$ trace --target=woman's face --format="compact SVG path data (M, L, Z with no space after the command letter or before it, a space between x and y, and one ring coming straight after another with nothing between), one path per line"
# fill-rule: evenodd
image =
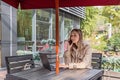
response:
M79 40L79 34L75 31L74 30L71 34L70 39L71 39L73 43L77 43Z

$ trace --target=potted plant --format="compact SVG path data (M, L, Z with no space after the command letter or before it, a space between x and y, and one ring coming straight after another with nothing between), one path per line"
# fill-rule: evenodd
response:
M49 49L47 50L52 51L53 51L53 47L51 46L55 46L55 40L53 39L48 39Z

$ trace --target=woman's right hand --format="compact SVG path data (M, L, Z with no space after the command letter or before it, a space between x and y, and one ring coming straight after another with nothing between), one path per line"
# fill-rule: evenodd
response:
M68 42L67 50L70 51L72 47L73 43L69 44Z

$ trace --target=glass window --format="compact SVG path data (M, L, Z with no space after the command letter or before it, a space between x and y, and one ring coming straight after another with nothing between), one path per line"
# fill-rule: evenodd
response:
M53 12L52 17L53 18L53 21L52 21L52 35L54 40L56 38L56 21L55 21L55 12ZM60 36L60 30L61 30L61 19L62 19L62 15L61 14L59 14L59 36ZM61 37L60 38L61 38ZM61 40L61 39L60 39Z
M26 10L28 11L22 10L18 10L17 21L17 28L18 26L17 31L18 32L17 35L19 37L24 37L25 39L25 41L31 41L32 33L32 10Z
M68 18L65 18L64 21L64 35L65 39L69 39L68 38L70 32L73 28L73 20Z
M27 10L18 10L17 19L17 31L18 43L17 47L18 49L16 53L19 55L27 54L28 53L33 53L31 52L32 50L32 44L33 46L32 37L32 12L34 11L30 10L25 11Z
M36 20L37 18L36 22L37 21L36 25L37 23L36 30L36 35L37 41L44 39L48 39L49 37L49 27L50 25L49 20L50 12L47 10L37 10Z
M56 34L55 21L55 14L53 12L52 16L53 20L51 21L53 22L52 25L52 31L53 39L57 38L56 37L56 35L54 34Z
M49 48L48 44L47 43L48 38L49 40L50 28L50 24L51 26L50 19L50 11L51 13L50 9L40 9L36 11L36 36L37 44L36 42L37 48L36 47L37 51L41 51Z
M0 68L1 66L1 43L2 35L2 31L1 28L2 30L1 19L1 12L0 14Z

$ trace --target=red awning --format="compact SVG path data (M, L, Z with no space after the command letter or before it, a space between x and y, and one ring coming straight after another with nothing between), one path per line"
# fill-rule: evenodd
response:
M114 5L118 5L120 4L120 0L1 0L7 3L16 8L18 8L19 3L21 7L21 9L33 9L48 8L55 8L56 10L56 74L60 73L59 72L59 58L58 54L59 44L59 7L68 7L83 6L101 6Z
M20 3L22 9L32 9L47 8L55 8L55 0L2 0L5 2L17 8L19 3ZM59 7L67 7L82 6L100 6L115 5L120 5L120 0L59 0Z
M18 6L20 2L17 0L1 0L3 1L16 8L18 8Z

